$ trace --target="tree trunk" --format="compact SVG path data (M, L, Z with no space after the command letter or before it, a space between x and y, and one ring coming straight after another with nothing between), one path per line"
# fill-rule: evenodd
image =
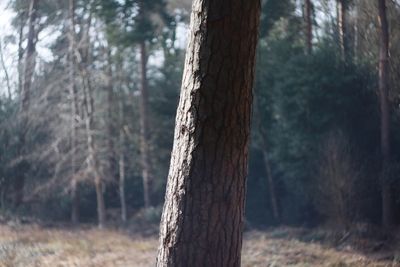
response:
M114 101L113 75L112 66L111 50L108 46L106 53L107 61L107 87L106 85L107 91L107 98L108 132L108 154L109 174L112 181L116 181L117 177L116 162L115 150L114 145L115 128L113 115Z
M272 211L274 218L275 222L278 223L280 219L279 212L278 204L274 181L271 169L271 166L269 158L268 148L265 134L266 135L265 131L261 130L261 137L263 144L262 150L264 162L267 178L269 190L270 199L271 203Z
M385 0L378 0L379 14L380 38L379 67L379 86L380 100L381 122L381 146L382 168L382 173L381 177L382 181L382 222L384 226L388 228L392 226L394 218L393 213L393 199L391 185L386 176L391 159L390 144L390 114L388 86L389 62L389 33L386 9L386 4Z
M307 52L310 56L312 52L312 46L313 48L312 41L313 36L312 29L312 4L311 0L305 0L305 11L306 29L306 42Z
M119 128L118 161L119 173L118 171L119 177L119 196L121 208L121 219L124 224L127 220L127 210L125 190L125 156L124 152L125 152L124 148L125 144L125 121L124 106L124 102L123 83L124 78L122 75L122 66L123 64L122 59L119 54L117 61L116 68L116 75L118 75L117 80L120 81L119 86L119 96L118 100L119 113L118 111L119 119Z
M86 70L86 86L84 86L86 90L85 98L84 102L86 103L86 116L85 120L87 140L88 152L88 167L92 175L94 175L94 181L96 193L97 204L98 224L99 228L103 228L105 223L106 218L105 213L105 207L103 191L104 191L103 184L103 180L100 175L97 156L97 152L95 148L93 132L94 128L93 126L94 108L91 83L90 82L90 76L89 78Z
M123 149L125 141L124 134L124 127L123 120L124 122L123 105L122 100L121 98L120 109L120 118L121 122L120 126L119 139L120 144L118 145L120 146L119 151L119 192L121 208L121 218L124 223L127 221L127 210L126 206L125 187L125 164L124 151Z
M80 198L78 188L78 182L75 180L73 180L71 186L71 195L72 201L71 218L71 222L74 224L78 224L79 222L80 214L79 210L80 202Z
M347 57L348 50L347 47L347 42L346 37L347 39L346 22L347 24L346 17L346 5L345 0L337 0L337 18L338 30L339 40L340 50L341 56L343 61L346 61Z
M86 31L83 38L86 38L80 42L85 44L82 53L77 49L74 51L77 58L80 74L82 80L84 111L84 116L86 136L88 159L87 157L88 171L92 176L95 187L96 193L97 206L98 224L99 228L103 228L106 220L106 212L105 208L103 179L99 170L99 162L94 137L94 117L95 111L91 80L91 76L88 69L90 52L90 43L89 36L91 25L91 14L89 14Z
M160 245L158 255L157 266L227 266L231 267L240 266L246 183L249 138L255 53L257 43L260 5L260 1L236 0L223 0L210 2L205 0L194 0L190 25L191 32L187 52L179 106L177 112L174 144L168 180L165 202L160 229Z
M25 55L24 73L21 96L21 111L22 117L20 133L20 154L24 157L26 152L26 136L28 129L28 120L30 96L31 85L36 63L36 32L35 27L37 15L37 7L39 0L30 0L29 11L27 45ZM17 174L14 180L14 204L16 207L21 204L24 196L25 177L26 173L29 168L29 163L24 159L23 159L18 168Z
M31 0L29 9L28 34L25 62L24 71L24 78L22 90L22 108L23 112L27 112L29 108L30 94L32 79L35 67L36 60L36 36L35 23L37 15L37 10L38 0Z
M21 98L22 96L23 76L23 60L24 50L22 46L23 45L24 37L24 27L25 25L24 12L21 12L20 17L19 33L18 46L18 94Z
M151 165L149 151L149 136L148 129L149 131L148 110L148 103L147 68L147 57L146 44L144 40L140 44L141 73L140 94L140 144L141 160L142 170L143 188L144 204L145 208L151 207L151 184L152 180L151 171Z
M353 53L354 61L357 62L358 62L358 57L359 51L358 53L359 47L359 10L360 8L357 2L356 3L354 9L354 30L353 49Z
M95 185L96 195L97 205L98 225L98 226L100 229L104 228L106 220L106 211L104 197L103 191L104 193L103 183L101 178L97 173L94 181Z
M8 100L11 101L12 99L12 92L10 79L6 64L3 53L3 47L2 49L3 43L1 39L0 40L0 61L5 77L6 84L8 96Z
M98 168L98 161L94 141L93 130L93 98L92 98L90 82L87 83L85 101L87 106L86 109L85 126L86 124L86 132L88 151L88 167L90 172L93 176L96 193L97 206L98 224L99 228L103 228L105 224L106 219L105 214L105 207L103 191L103 181L100 175Z
M257 95L255 95L254 106L254 116L257 120L259 134L261 141L261 149L263 156L264 164L266 175L269 193L269 200L271 203L271 208L275 223L279 223L280 219L278 201L276 192L275 187L275 183L273 178L269 156L266 130L263 124L262 119L259 102L258 99L259 99Z
M69 92L71 100L71 152L72 150L71 159L71 196L72 200L71 219L72 223L75 224L79 222L79 204L80 202L78 188L79 186L76 180L75 175L77 171L77 161L76 157L77 147L77 117L79 116L78 111L78 106L75 77L76 62L75 57L75 17L75 0L69 0Z

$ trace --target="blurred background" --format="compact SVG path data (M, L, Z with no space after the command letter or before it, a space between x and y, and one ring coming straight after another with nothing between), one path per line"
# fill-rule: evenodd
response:
M98 223L102 226L142 223L158 225L162 207L173 139L174 123L180 88L191 4L191 0L79 0L61 1L39 0L1 0L0 18L0 217L5 218L23 217L46 222ZM389 88L388 108L390 113L390 157L382 172L380 110L378 86L378 66L380 46L380 31L378 1L345 0L316 0L312 1L264 0L256 69L246 217L247 227L262 228L279 225L306 226L329 225L340 228L347 228L358 223L380 224L382 220L382 183L389 186L391 215L395 224L400 221L399 175L400 143L399 99L400 87L400 1L387 1L387 16L390 41Z

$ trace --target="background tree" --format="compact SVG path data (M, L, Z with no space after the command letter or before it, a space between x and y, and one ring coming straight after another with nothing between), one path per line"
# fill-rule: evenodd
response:
M378 0L379 18L380 41L379 60L379 90L381 119L381 146L382 168L382 199L383 225L386 227L391 227L393 223L392 198L392 189L389 182L385 176L390 164L391 158L390 145L391 147L390 134L390 106L388 97L389 93L388 87L389 61L389 29L386 11L386 0Z

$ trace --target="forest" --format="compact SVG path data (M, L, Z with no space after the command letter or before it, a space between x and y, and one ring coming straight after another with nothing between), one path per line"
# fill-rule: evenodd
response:
M70 0L0 0L0 13L0 266L155 266L202 266L400 266L400 85L400 0Z

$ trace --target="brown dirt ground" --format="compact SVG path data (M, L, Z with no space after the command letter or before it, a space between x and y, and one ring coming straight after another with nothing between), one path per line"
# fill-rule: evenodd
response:
M111 230L100 230L88 227L79 229L63 228L44 228L32 225L20 226L0 225L0 267L117 267L154 266L156 253L157 239L155 235L144 237L140 235L129 235L125 231ZM390 266L400 266L400 263L395 263L393 259L384 260L365 255L350 248L343 248L339 250L316 243L302 242L297 238L286 235L278 235L276 230L264 232L254 231L246 232L242 256L242 266L248 267L265 266L329 266L334 267L357 266L379 267Z

